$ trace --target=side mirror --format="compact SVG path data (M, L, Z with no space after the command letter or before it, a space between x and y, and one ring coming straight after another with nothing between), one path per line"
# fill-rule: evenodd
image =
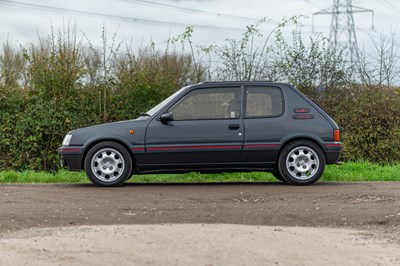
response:
M163 114L160 116L160 120L162 124L168 125L172 125L171 122L172 121L174 121L174 117L172 113L165 113L167 114Z

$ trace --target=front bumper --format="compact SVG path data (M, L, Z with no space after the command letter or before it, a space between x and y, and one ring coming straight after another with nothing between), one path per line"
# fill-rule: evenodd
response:
M61 159L61 166L64 167L68 168L68 170L75 171L79 171L83 169L83 154L80 154L82 148L78 147L62 147L58 149L58 154L60 155Z

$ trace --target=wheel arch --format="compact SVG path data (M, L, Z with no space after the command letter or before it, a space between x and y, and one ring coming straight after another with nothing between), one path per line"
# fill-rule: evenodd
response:
M84 150L81 163L81 169L84 169L84 165L85 159L87 155L91 148L100 143L105 142L113 142L118 144L125 148L128 153L130 156L133 164L132 169L134 169L136 165L136 163L134 155L132 151L129 147L127 143L117 138L107 137L103 137L105 138L98 138L89 142L87 145L86 143L83 149Z
M278 153L278 155L276 161L276 167L278 166L279 160L281 153L285 148L287 146L291 143L296 142L294 141L305 140L310 141L316 144L322 151L326 160L326 153L325 148L324 148L322 139L312 136L306 136L302 135L304 136L296 136L290 137L284 140L282 145Z

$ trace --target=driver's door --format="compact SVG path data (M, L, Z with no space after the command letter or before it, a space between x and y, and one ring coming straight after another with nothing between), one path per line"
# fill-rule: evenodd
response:
M195 89L184 96L175 104L167 108L163 113L172 113L174 117L173 121L163 124L159 119L155 119L148 125L146 136L146 150L147 162L150 164L158 164L162 165L169 164L178 165L183 167L187 164L206 164L210 167L210 164L231 163L239 162L243 146L244 136L244 129L241 117L241 105L242 91L240 87L224 87L220 88Z

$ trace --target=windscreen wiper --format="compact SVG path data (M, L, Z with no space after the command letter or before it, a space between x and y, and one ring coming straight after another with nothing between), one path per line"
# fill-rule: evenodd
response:
M149 117L152 116L147 113L143 112L138 115L143 116L147 116Z

